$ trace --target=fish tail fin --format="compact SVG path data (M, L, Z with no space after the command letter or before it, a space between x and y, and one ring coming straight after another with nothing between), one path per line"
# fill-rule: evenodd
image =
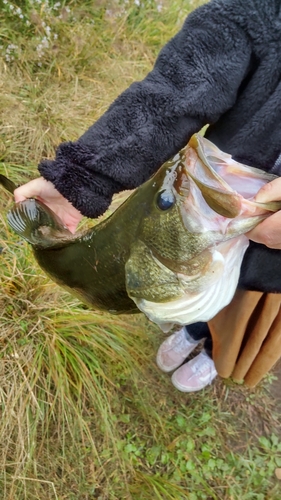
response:
M54 245L62 240L73 236L71 232L67 229L57 215L48 207L36 199L28 199L14 205L14 207L8 212L7 217L10 227L20 236L33 245L40 248L46 248Z
M0 174L0 183L6 190L12 194L13 194L15 190L17 187L13 181L12 181L2 174Z

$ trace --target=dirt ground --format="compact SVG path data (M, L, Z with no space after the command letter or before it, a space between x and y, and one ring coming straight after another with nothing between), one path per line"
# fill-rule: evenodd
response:
M280 409L281 411L281 360L279 360L279 361L276 365L273 370L274 375L278 378L277 379L273 381L269 388L269 391L273 398L275 399L276 403Z

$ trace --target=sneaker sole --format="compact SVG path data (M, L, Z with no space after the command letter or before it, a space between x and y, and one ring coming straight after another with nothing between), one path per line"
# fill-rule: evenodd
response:
M172 376L171 379L172 383L176 389L180 390L179 391L188 393L201 391L202 390L206 388L210 385L211 385L214 380L217 376L217 374L218 376L217 371L212 377L211 381L209 382L208 383L196 388L192 387L185 386L181 384Z

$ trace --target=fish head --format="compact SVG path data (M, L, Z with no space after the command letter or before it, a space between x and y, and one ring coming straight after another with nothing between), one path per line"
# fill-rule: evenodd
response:
M205 321L213 316L231 300L237 285L241 263L249 242L245 234L274 211L280 209L280 204L260 204L255 202L254 196L261 187L275 177L262 171L237 162L229 155L224 153L202 136L196 134L182 150L172 159L163 165L153 178L143 185L140 207L145 207L140 218L137 241L132 245L130 257L126 265L127 291L140 309L156 322L187 324L194 321ZM167 316L169 309L168 304L172 304L181 301L181 310L190 310L190 303L196 304L191 316L181 315L178 310L176 318ZM217 298L216 302L205 317L206 301L210 301L210 296ZM160 319L154 314L159 305L161 305ZM153 315L146 313L152 303ZM219 289L221 297L216 296Z
M255 202L254 197L262 186L277 177L260 170L237 162L228 154L220 151L213 143L196 133L190 140L187 146L162 166L155 176L142 186L142 198L144 202L139 232L140 238L143 242L147 243L152 250L175 259L181 255L184 260L188 260L209 246L221 241L234 238L249 231L265 218L281 208L281 202L275 202L263 204Z

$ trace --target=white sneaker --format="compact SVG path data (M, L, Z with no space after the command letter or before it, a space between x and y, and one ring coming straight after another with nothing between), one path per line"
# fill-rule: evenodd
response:
M215 367L214 362L203 350L201 353L185 364L176 370L172 376L172 382L175 387L179 390L183 392L195 392L200 390L204 388L212 382L217 375L217 371Z
M183 328L170 336L163 342L158 350L156 360L158 367L164 372L169 372L179 367L189 355L193 351L200 341L193 341L191 342L186 339L185 329Z

